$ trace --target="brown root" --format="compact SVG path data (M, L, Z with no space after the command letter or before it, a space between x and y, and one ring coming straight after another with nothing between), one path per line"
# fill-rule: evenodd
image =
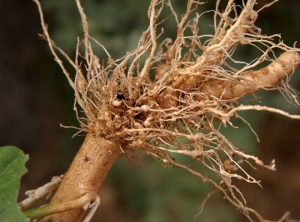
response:
M58 189L52 199L51 204L53 205L75 200L88 193L92 193L96 196L111 167L120 154L121 152L119 146L115 143L93 135L88 133L79 151L74 159L72 164L67 172L64 176L62 181ZM65 210L66 211L43 218L43 221L50 221L54 220L61 221L81 221L86 212L84 211L83 206L79 206L78 208Z
M220 128L226 124L232 125L231 120L241 110L263 110L280 114L290 118L299 119L299 116L291 115L281 110L257 105L249 106L241 105L239 98L262 89L280 90L293 99L294 104L299 105L297 94L289 86L287 76L293 73L300 61L299 49L287 46L280 41L276 42L280 35L265 36L261 34L261 30L254 25L259 11L254 10L255 0L248 0L239 15L237 11L237 7L233 0L229 0L225 9L220 13L218 0L214 14L214 35L198 34L198 21L201 17L197 12L203 2L188 0L186 12L179 18L173 8L170 0L166 2L173 14L177 24L177 37L173 40L161 40L157 29L158 19L164 5L164 0L152 0L148 12L150 23L148 28L141 36L136 49L129 52L121 59L113 60L103 46L89 36L87 19L79 0L76 0L82 20L84 40L78 40L77 53L74 61L54 44L49 35L38 0L35 0L39 8L44 35L54 56L75 92L74 108L81 126L80 132L86 132L87 136L85 142L70 168L52 202L56 203L78 198L86 192L98 191L111 165L120 153L120 148L125 155L131 156L135 150L141 150L159 160L164 164L180 167L197 176L205 182L211 183L216 189L222 192L225 198L250 219L264 220L260 214L246 205L246 201L240 191L232 182L232 177L259 185L259 182L244 170L244 164L257 165L275 171L275 162L264 164L258 157L244 153L241 149L237 148L220 133ZM208 178L190 167L179 163L170 157L174 153L188 156L195 162L216 174L218 179ZM233 59L236 47L244 45L258 49L262 55L249 63ZM109 55L104 67L93 52L90 41L95 41ZM58 56L57 51L75 68L76 76L71 77ZM71 218L82 217L82 208L70 212ZM84 55L80 55L79 48L82 43L85 47ZM264 68L256 68L264 62L272 62ZM77 57L83 57L86 64L81 66ZM152 80L149 72L154 69L156 75ZM283 52L277 59L275 55L277 49ZM228 63L241 65L239 70ZM157 47L159 40L164 47ZM141 59L142 55L146 56L145 63ZM193 35L186 35L188 29ZM62 217L68 217L66 212ZM243 120L250 128L250 124Z
M281 54L278 59L274 61L266 67L255 71L249 71L241 74L240 77L237 77L237 83L229 80L210 80L204 83L201 88L201 92L211 96L219 98L223 100L228 100L238 98L246 94L255 92L256 91L262 89L273 87L280 82L281 79L294 72L294 71L300 62L300 57L298 53L292 51L288 51Z

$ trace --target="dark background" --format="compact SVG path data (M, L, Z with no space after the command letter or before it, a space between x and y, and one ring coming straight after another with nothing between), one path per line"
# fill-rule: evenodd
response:
M30 0L2 0L0 8L0 145L14 145L20 148L31 157L26 166L29 171L22 179L21 198L26 190L33 189L50 181L51 177L65 172L82 142L82 137L71 138L76 131L62 128L58 124L78 126L73 109L73 93L61 71L49 51L46 42L40 39L37 34L41 32L40 21L36 5ZM141 154L140 161L121 159L116 162L101 190L102 205L93 221L174 221L191 221L206 193L212 189L194 177L179 169L165 169L156 161ZM275 173L260 169L255 171L249 170L250 174L262 181L263 189L255 185L248 185L237 180L250 206L256 208L265 218L276 220L286 211L291 211L293 217L300 220L300 121L290 120L271 113L245 112L244 117L252 123L261 140L258 144L247 127L242 124L238 130L227 129L224 133L238 146L245 148L250 153L256 153L262 160L269 161L275 158L278 169ZM91 35L106 46L113 58L121 57L126 51L134 48L141 32L147 28L148 22L146 14L149 0L127 0L123 1L111 0L85 0L84 7L90 23ZM73 56L77 36L81 35L81 25L74 1L62 1L48 0L43 3L46 20L49 25L50 32L56 43ZM283 41L290 46L300 39L300 1L282 0L269 8L262 11L256 24L267 34L281 33ZM246 221L237 211L223 200L221 195L216 195L208 203L198 221ZM300 109L289 105L278 92L258 93L265 105L281 108L296 114L300 114ZM300 90L300 72L298 68L290 84L296 89ZM166 23L165 32L171 36L175 34L174 24L170 18ZM212 22L210 14L200 22L203 34ZM215 1L210 0L207 4L199 8L200 12L214 8ZM174 7L181 12L185 9L185 1L174 1ZM260 0L260 6L270 1ZM99 51L99 56L104 57L103 52ZM244 53L241 57L249 55Z

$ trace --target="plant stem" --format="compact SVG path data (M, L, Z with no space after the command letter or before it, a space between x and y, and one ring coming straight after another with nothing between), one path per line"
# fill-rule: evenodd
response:
M89 134L88 133L79 151L75 157L69 169L65 175L57 191L54 195L50 203L53 204L75 200L87 193L93 192L97 194L111 167L120 154L120 149L117 143ZM82 207L76 209L44 217L42 221L54 221L77 222L81 221L85 213Z

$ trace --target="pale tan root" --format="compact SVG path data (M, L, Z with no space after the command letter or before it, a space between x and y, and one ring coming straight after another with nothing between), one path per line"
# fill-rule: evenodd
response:
M21 210L24 210L31 206L34 202L43 198L46 196L51 195L52 192L58 187L61 182L63 176L57 176L52 178L51 182L48 183L34 190L30 190L25 193L25 194L29 197L19 203L19 206Z
M84 208L85 212L89 207L90 209L90 210L82 222L89 222L92 218L96 211L100 205L101 201L99 196L97 196L93 202L90 202L85 205Z

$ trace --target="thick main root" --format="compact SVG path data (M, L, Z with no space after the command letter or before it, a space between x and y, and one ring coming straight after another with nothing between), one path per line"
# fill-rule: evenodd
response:
M158 18L165 4L163 0L152 0L148 12L150 23L149 27L142 35L135 50L129 52L121 59L113 60L107 52L108 60L102 64L92 50L90 41L95 41L89 36L87 20L79 1L76 0L82 20L84 39L78 42L76 59L74 61L53 44L42 16L41 7L37 1L40 11L44 35L55 58L61 67L75 92L75 103L74 107L81 125L80 132L86 132L118 143L124 154L130 155L136 150L143 150L165 164L178 166L196 175L204 181L212 184L223 193L225 198L252 220L254 214L258 219L264 220L255 210L248 208L241 192L230 180L235 178L258 184L257 180L249 175L242 167L243 163L255 164L275 171L275 161L265 164L255 156L246 154L240 149L236 147L221 134L219 130L222 125L231 124L230 120L240 110L264 110L299 119L299 116L294 116L277 109L260 106L244 106L239 103L241 96L264 89L280 90L293 102L298 105L297 95L288 87L287 76L294 72L300 62L299 49L287 46L281 42L275 43L275 39L280 35L265 36L254 24L260 10L254 11L255 0L248 0L239 15L234 1L230 0L222 13L219 9L219 0L214 13L214 35L198 34L198 23L202 17L196 13L202 2L188 0L186 13L179 17L173 9L170 0L166 2L174 16L178 27L176 40L160 40L161 33L157 32ZM182 165L170 157L172 153L185 155L217 174L219 179L208 178L188 166ZM248 63L233 59L236 47L244 45L255 47L261 52L261 56ZM57 51L60 51L76 71L76 77L71 77L59 58ZM84 55L80 55L79 49L82 43L85 47ZM263 62L270 62L263 68L255 68ZM85 60L84 66L77 60L82 56ZM275 55L276 50L282 50L280 57ZM242 67L238 69L228 64L237 64ZM77 111L78 107L85 112L83 116ZM146 54L146 60L141 59ZM282 83L285 87L279 87Z

